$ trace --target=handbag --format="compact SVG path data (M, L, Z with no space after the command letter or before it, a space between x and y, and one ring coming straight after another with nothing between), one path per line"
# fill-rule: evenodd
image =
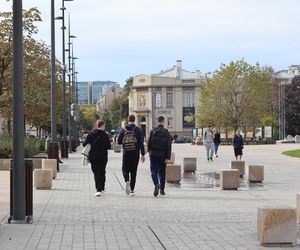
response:
M91 145L89 143L82 149L81 154L82 154L88 158L90 150L91 150Z

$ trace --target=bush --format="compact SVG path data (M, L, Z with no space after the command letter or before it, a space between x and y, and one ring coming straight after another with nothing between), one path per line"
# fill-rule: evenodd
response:
M25 158L29 158L39 153L40 152L40 148L44 148L44 144L43 142L31 137L25 137L24 140L24 156ZM12 158L12 155L13 139L12 135L0 135L0 158Z

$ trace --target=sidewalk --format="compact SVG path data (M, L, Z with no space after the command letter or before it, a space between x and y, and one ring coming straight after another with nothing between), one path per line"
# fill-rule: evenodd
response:
M8 198L9 192L8 172L0 172L0 249L54 249L154 249L264 249L257 240L256 223L257 207L272 205L296 206L296 193L300 191L300 160L284 156L280 154L284 150L300 148L299 144L283 145L246 146L244 151L246 164L265 164L265 183L249 186L245 180L239 191L221 191L218 187L212 188L204 188L197 185L197 181L191 181L191 176L183 176L181 184L167 184L165 197L153 197L153 185L151 181L149 167L149 160L147 156L145 163L139 165L136 188L136 196L132 198L125 196L123 189L124 185L121 169L121 154L109 150L109 162L107 168L106 193L100 197L94 197L95 190L93 176L89 166L81 166L81 157L79 153L71 154L69 159L64 159L57 177L53 182L52 190L34 190L34 223L27 225L7 225L7 217L9 210ZM222 168L228 168L230 162L233 158L233 151L231 146L221 146L219 156L211 164L206 161L204 147L185 144L173 144L173 151L176 155L176 163L182 164L184 157L197 157L197 175L201 172L217 172ZM300 249L300 243L293 248L275 248L277 249Z

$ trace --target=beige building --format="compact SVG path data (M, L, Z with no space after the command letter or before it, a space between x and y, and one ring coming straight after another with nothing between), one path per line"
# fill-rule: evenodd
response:
M183 69L181 60L177 60L176 65L169 69L153 75L139 75L134 77L132 89L129 96L129 113L134 114L137 118L137 123L141 128L144 136L147 137L152 128L157 125L157 116L165 116L165 127L169 130L172 135L192 135L192 130L195 126L195 116L197 113L197 107L199 104L199 95L201 79L200 78L200 71L192 72Z
M115 85L106 90L104 94L101 96L97 102L96 106L97 110L100 114L104 114L104 112L106 112L111 104L114 98L119 96L122 95L123 91L123 87L122 89L119 84L115 84Z

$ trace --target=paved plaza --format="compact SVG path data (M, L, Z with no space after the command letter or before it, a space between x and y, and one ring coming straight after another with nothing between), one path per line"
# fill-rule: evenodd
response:
M145 163L139 165L138 172L135 197L127 197L124 193L124 183L121 170L121 154L110 150L107 171L106 192L100 197L94 197L95 190L93 176L89 166L81 166L81 157L80 153L71 154L69 159L64 159L57 177L53 182L52 190L34 190L34 206L33 215L34 219L32 224L7 224L9 208L9 174L6 170L0 172L0 250L13 249L64 249L214 249L270 249L260 246L257 237L256 221L257 217L257 206L296 206L296 193L300 193L300 159L288 157L281 154L282 151L299 148L297 144L245 146L244 157L246 164L261 164L265 166L265 181L261 184L248 184L245 178L241 183L241 188L237 191L221 191L213 174L223 168L229 168L230 161L234 160L232 146L220 146L219 158L214 158L214 162L207 163L204 147L185 144L173 144L173 151L176 155L176 163L183 164L183 157L197 157L197 174L182 174L182 184L167 184L165 197L153 197L153 186L150 176L149 158L147 155ZM293 248L280 246L274 249L300 249L299 240L297 245Z

